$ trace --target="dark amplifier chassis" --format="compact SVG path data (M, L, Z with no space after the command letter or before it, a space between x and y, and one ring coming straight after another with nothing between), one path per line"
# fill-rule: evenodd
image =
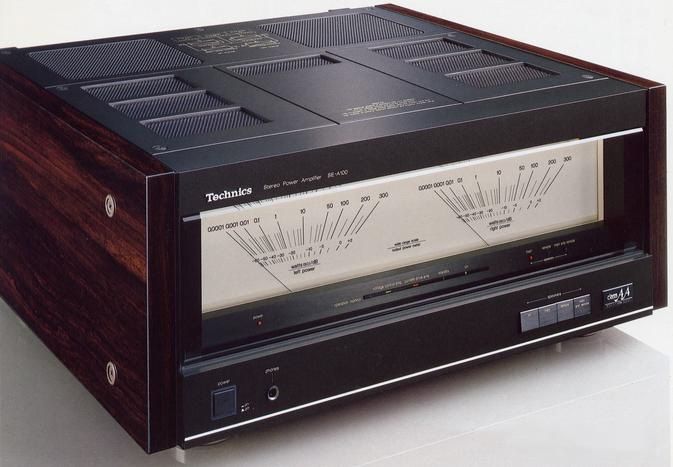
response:
M176 446L187 447L227 438L231 433L291 417L403 383L646 316L667 303L666 237L665 86L648 80L393 5L42 47L0 50L0 295L144 450L150 453ZM244 309L202 317L202 256L198 218L208 211L524 149L604 136L605 217L602 221L446 258L452 270L465 266L464 273L375 294L376 275L349 280L343 288L363 301L339 316L326 313L323 305L339 299L340 289L311 289L275 307L283 318L253 332ZM422 269L434 274L444 266L429 262L396 271L401 277Z

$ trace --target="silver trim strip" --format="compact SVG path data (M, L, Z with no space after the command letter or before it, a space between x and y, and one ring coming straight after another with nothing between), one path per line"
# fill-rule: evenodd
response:
M396 378L353 390L304 404L238 423L185 438L185 442L208 436L267 419L313 406L384 386L445 369L462 364L515 349L523 347L577 331L595 326L599 324L610 322L629 316L643 312L653 310L653 305L627 313L560 332L529 341L453 362Z

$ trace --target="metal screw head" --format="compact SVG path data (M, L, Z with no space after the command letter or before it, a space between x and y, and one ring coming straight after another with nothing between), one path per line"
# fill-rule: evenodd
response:
M589 74L585 74L581 75L583 77L581 78L588 79L593 79L594 77L593 75Z
M108 383L112 386L114 386L116 382L117 376L117 369L115 365L110 361L108 361L106 367L106 375Z
M108 217L111 218L114 216L116 208L116 203L114 198L112 195L108 194L105 199L105 210Z

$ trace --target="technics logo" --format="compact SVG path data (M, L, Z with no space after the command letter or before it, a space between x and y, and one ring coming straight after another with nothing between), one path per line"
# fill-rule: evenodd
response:
M603 305L604 309L610 308L628 303L633 300L633 283L623 285L606 290L603 291Z
M239 187L238 189L230 191L225 190L220 193L209 193L205 194L208 203L227 199L240 197L244 196L251 195L253 190L252 187L243 188Z

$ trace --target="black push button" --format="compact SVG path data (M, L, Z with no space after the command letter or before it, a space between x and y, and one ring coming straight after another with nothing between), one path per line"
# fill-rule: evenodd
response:
M574 300L570 299L557 303L557 314L558 322L560 322L574 318L574 306L573 301Z
M526 332L538 328L539 326L538 309L532 309L520 313L521 332Z
M590 295L583 295L585 296L578 297L574 299L574 315L577 319L577 317L586 315L590 314L591 310L591 299Z
M539 319L539 325L540 327L549 325L557 323L557 304L552 304L548 305L538 308Z
M212 419L220 419L226 417L231 416L236 414L236 386L228 386L228 387L221 389L212 392Z

